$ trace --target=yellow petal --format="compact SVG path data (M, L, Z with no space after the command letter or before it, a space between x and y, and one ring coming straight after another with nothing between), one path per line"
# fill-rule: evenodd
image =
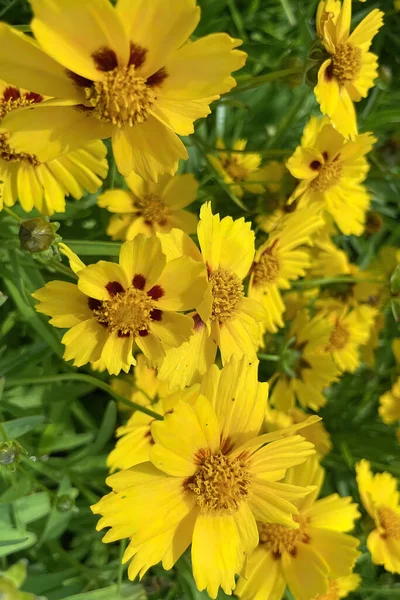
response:
M100 300L109 300L111 296L106 287L109 282L117 282L122 285L124 290L128 289L129 283L124 272L120 266L114 263L104 261L103 260L79 270L79 277L78 286L81 291L88 296Z
M60 242L58 245L60 252L68 258L70 267L74 273L78 274L77 273L86 267L86 266L77 255L77 254L72 251L66 244Z
M377 9L375 9L366 15L366 16L353 31L348 41L352 46L361 48L364 52L368 51L372 41L376 34L383 25L383 19L384 13Z
M86 296L80 292L76 285L68 282L58 281L50 281L42 288L35 291L31 296L40 302L35 307L37 311L46 315L51 316L50 322L54 327L68 328L72 327L92 317L92 313L88 305Z
M296 555L293 557L287 552L282 554L282 567L285 579L292 594L296 600L309 600L320 594L325 594L328 590L329 585L328 580L329 569L326 563L313 548L311 544L298 544ZM307 573L307 578L304 577L304 573Z
M165 310L180 311L190 310L200 303L207 286L206 270L204 264L196 261L187 256L182 256L168 262L165 267L159 279L158 283L164 291L164 295L158 300L158 307Z
M165 256L162 252L160 241L155 237L149 238L142 234L138 234L132 241L125 242L121 247L120 252L119 263L125 274L126 279L130 287L133 283L133 279L135 275L142 275L145 280L143 289L147 291L151 289L155 283L159 284L159 279L165 268L166 260Z
M359 544L359 540L352 536L343 533L329 529L311 526L308 530L313 546L318 553L325 561L329 567L330 575L334 578L350 575L359 553L356 549Z
M174 312L162 311L162 313L159 321L154 320L150 324L150 331L165 344L169 347L178 347L189 340L193 332L193 319L189 316Z
M62 343L66 346L63 358L67 361L73 359L73 364L78 367L82 366L88 362L93 362L99 359L105 342L107 338L107 330L93 318L76 325L66 332L62 339ZM82 339L86 342L82 345Z

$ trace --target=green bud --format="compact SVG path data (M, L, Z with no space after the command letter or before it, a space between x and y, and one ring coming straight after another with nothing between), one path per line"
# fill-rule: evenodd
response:
M70 496L67 494L66 494L59 496L56 500L55 507L58 512L67 512L71 510L74 506L74 499Z
M38 217L23 222L20 227L19 234L19 239L21 244L21 248L31 253L35 253L42 252L50 248L50 247L56 238L56 232L59 226L57 223L51 223L40 217Z
M22 454L27 453L25 449L21 445L18 441L14 440L9 441L5 441L0 443L0 465L5 467L12 471L15 471L17 465L20 461Z
M389 85L392 81L392 70L390 66L386 65L381 65L378 72L380 78L383 83Z

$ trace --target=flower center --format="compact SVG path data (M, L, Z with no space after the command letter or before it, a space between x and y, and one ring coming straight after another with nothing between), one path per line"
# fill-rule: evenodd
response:
M310 190L318 192L324 192L335 184L339 179L341 175L342 169L342 164L337 158L333 161L322 164L317 161L313 161L310 166L313 169L319 171L317 177L312 180L310 184Z
M100 80L95 82L89 87L84 87L87 100L94 109L94 116L103 121L120 127L142 123L147 120L149 111L156 98L156 92L144 78L137 76L135 66L131 65L123 68L117 67L104 73L104 77Z
M340 599L338 583L337 585L336 581L331 579L330 581L329 579L329 588L326 594L319 594L313 599L316 600L338 600Z
M343 85L354 80L361 68L362 62L361 58L362 56L362 52L360 48L355 48L348 44L339 44L336 48L335 53L332 58L332 63L333 67L332 72L338 81L340 85Z
M213 272L209 272L209 281L211 281L213 301L211 319L223 323L227 321L237 313L243 296L243 285L240 279L234 272L221 267Z
M260 542L268 551L271 551L275 559L279 559L284 552L288 553L295 557L297 550L297 546L301 543L307 543L311 540L306 532L308 521L300 516L294 516L293 519L299 523L299 529L291 529L279 524L262 523L258 523Z
M279 275L280 271L280 263L278 258L276 255L278 239L276 239L261 255L259 261L253 264L253 271L254 277L253 282L254 286L275 282Z
M337 321L334 329L330 335L328 344L326 348L327 351L332 351L336 349L341 349L349 342L350 335L347 329L338 321Z
M147 335L149 325L152 320L161 320L161 311L155 308L156 304L152 296L140 289L133 287L128 288L126 291L116 281L109 284L109 286L118 286L118 291L112 291L112 296L110 300L102 301L91 298L88 301L89 307L92 309L94 318L101 324L108 328L109 333L117 332L120 337L125 337L141 335Z
M27 92L21 93L19 89L9 85L4 91L0 101L0 123L7 113L11 112L13 110L41 102L44 98L38 94ZM23 152L19 153L12 149L8 142L9 137L9 133L2 133L0 136L0 159L9 162L16 162L25 161L34 166L41 164L35 155Z
M226 171L235 182L243 181L247 179L249 173L247 169L242 165L238 163L235 157L223 161L223 166Z
M220 451L212 455L208 449L199 451L197 457L197 461L200 467L196 474L190 477L186 484L189 489L197 495L197 503L200 508L201 512L215 512L221 514L232 514L237 510L240 504L248 495L248 489L250 481L250 475L244 458L231 458L225 455Z
M378 509L378 517L380 525L384 532L385 533L381 534L383 538L389 537L395 540L400 540L400 513L386 507L381 507L383 508Z
M147 196L140 198L135 201L135 206L138 210L138 215L142 216L145 222L149 224L153 223L157 223L161 225L165 224L170 213L169 209L159 196L152 194L147 195Z

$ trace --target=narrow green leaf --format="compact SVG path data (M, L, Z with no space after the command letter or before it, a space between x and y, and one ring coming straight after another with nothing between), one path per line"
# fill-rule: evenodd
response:
M109 256L118 257L121 245L120 243L116 242L87 241L83 240L64 240L63 242L69 247L77 254L80 256Z
M43 423L45 419L43 415L33 415L35 416L23 417L15 419L2 423L4 429L8 438L11 439L15 439L24 435L30 431L36 429Z
M47 492L40 492L16 500L13 504L14 508L18 513L18 517L21 523L28 524L40 519L49 514L51 507L49 496Z
M59 538L67 528L73 513L73 508L67 511L60 511L56 500L53 504L52 509L44 528L39 542L39 546L45 541ZM58 500L62 496L68 496L73 500L78 496L78 489L72 487L68 476L64 476L59 486L57 493Z
M15 552L18 552L26 548L30 547L34 545L37 539L36 535L31 532L24 532L23 537L19 540L6 545L0 547L0 556L6 556Z

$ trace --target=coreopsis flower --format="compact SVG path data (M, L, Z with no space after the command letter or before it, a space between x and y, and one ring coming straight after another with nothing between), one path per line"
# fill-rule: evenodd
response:
M192 333L192 319L180 312L194 307L202 298L207 285L204 266L187 256L181 256L168 262L157 237L149 238L139 233L132 242L125 242L121 247L118 264L105 261L86 266L67 248L71 267L78 277L78 284L61 281L51 281L32 295L39 303L35 310L51 317L50 323L55 326L69 329L62 338L65 347L64 360L73 360L75 366L81 366L89 362L101 361L110 374L118 374L121 370L128 372L135 361L132 351L138 346L151 364L159 363L164 356L166 347L178 346L188 339Z
M376 312L374 308L367 306L360 305L350 311L345 305L341 310L323 310L326 319L331 325L331 330L328 342L323 350L326 352L331 353L340 371L353 373L361 363L360 351L360 347L366 344L370 336Z
M251 229L251 225L242 218L234 220L229 216L221 219L219 214L213 216L210 203L206 203L201 207L199 224L197 230L201 253L193 241L185 234L177 230L173 230L173 234L159 234L163 248L170 260L177 254L185 254L206 265L208 276L208 287L202 303L196 307L196 312L192 314L194 326L194 334L187 343L169 350L159 372L159 377L174 386L184 387L200 380L202 376L214 362L219 347L223 365L233 356L239 359L246 354L250 360L255 359L259 341L259 323L266 320L267 313L264 307L255 300L245 297L243 281L248 274L254 258L254 233Z
M348 596L348 594L356 590L359 586L361 582L361 577L357 574L353 573L347 576L341 577L334 579L329 579L329 586L328 590L326 594L319 594L311 600L339 600Z
M297 183L296 179L291 175L283 162L271 161L264 165L263 170L265 177L265 188L268 193L260 200L258 209L263 212L256 217L256 221L259 227L267 233L270 233L287 214L295 210L297 204L286 204L295 188Z
M380 396L379 401L379 414L384 423L390 425L400 421L400 378L398 378L389 391Z
M339 378L339 371L331 355L322 350L328 343L332 327L322 313L318 314L311 318L306 310L301 310L296 316L287 334L288 344L285 353L285 359L276 373L272 376L270 383L272 388L270 401L272 406L283 412L289 412L296 404L296 399L303 408L309 408L317 410L326 404L326 398L323 391Z
M267 313L267 317L263 326L270 332L274 332L285 325L282 316L285 310L285 305L281 294L281 290L290 288L290 282L304 276L311 263L306 249L301 246L312 244L312 236L319 228L323 227L324 222L320 215L320 210L318 206L312 206L307 208L295 210L295 212L286 215L270 234L267 241L258 248L252 266L248 293L249 297L257 301L263 305Z
M354 141L347 141L331 124L328 118L311 117L303 132L301 144L287 162L287 166L292 175L301 181L292 195L290 201L298 199L300 207L316 203L331 217L342 232L347 235L362 235L364 228L366 216L370 201L370 197L363 183L370 166L364 156L371 150L375 139L371 134L367 133L355 137Z
M133 172L125 179L130 190L116 189L106 191L98 197L98 205L114 213L107 227L107 233L115 240L132 240L137 233L143 233L149 236L159 232L168 232L173 228L179 228L189 234L195 233L198 220L194 214L183 209L194 201L199 185L192 174L177 175L173 177L166 175L160 178L158 182L145 181Z
M242 42L225 34L213 34L188 42L200 19L200 10L194 0L176 0L173 7L163 0L137 0L133 5L131 0L119 0L115 7L107 0L88 0L79 4L65 0L54 2L31 1L34 17L30 25L37 42L2 23L0 30L0 75L12 83L52 98L42 106L9 114L4 123L18 151L30 152L43 162L91 140L111 137L114 154L118 168L126 176L133 170L143 178L155 180L163 173L175 174L180 158L187 159L187 151L178 136L192 134L194 121L210 114L209 104L236 84L230 73L244 66L246 54L236 49Z
M361 499L364 507L375 524L375 528L369 535L367 539L367 546L371 554L373 563L384 567L388 571L394 573L400 573L400 494L397 488L397 479L387 472L372 474L370 468L370 463L363 458L356 466L357 483Z
M232 191L237 197L241 198L245 192L253 194L262 194L266 188L266 180L267 172L261 166L262 158L260 154L246 151L247 140L241 139L235 141L231 150L227 150L222 139L218 139L216 145L218 151L216 156L211 154L207 156L211 163Z
M319 464L317 457L311 457L304 464L288 470L285 480L289 485L315 485L315 491L296 501L299 512L294 518L299 524L299 529L289 529L283 525L262 521L258 522L260 543L248 560L247 578L240 577L235 593L241 600L281 600L287 585L295 600L309 600L322 597L328 592L332 579L350 576L357 555L358 539L345 533L353 529L355 521L360 515L351 497L340 497L336 494L317 500L324 478L324 470Z
M377 77L378 57L369 51L373 39L383 24L383 13L377 9L372 10L358 25L350 35L352 0L344 0L342 5L334 0L322 0L318 7L316 18L317 32L329 56L320 67L318 74L318 82L314 90L316 98L320 105L321 112L329 116L335 128L346 138L354 139L357 134L357 121L353 102L357 102L367 97L369 89L374 86L374 81Z
M305 421L310 416L298 407L291 408L287 413L268 407L265 414L264 426L263 427L267 432L274 431ZM332 441L321 420L305 429L302 433L303 437L314 444L316 452L322 456L330 452L332 448Z
M52 160L39 161L35 155L17 148L13 143L8 132L2 129L0 135L0 208L13 206L18 200L25 212L30 212L34 208L43 215L51 216L56 212L65 212L65 197L69 195L79 200L87 189L91 193L96 193L108 171L107 152L105 145L99 140L90 142L75 150ZM44 102L44 98L39 94L15 87L0 80L0 128L7 115L20 108L25 107L29 110ZM39 135L30 131L30 136Z
M164 421L152 422L151 431L155 443L150 450L150 461L113 475L106 481L114 490L92 507L93 513L102 515L97 528L111 527L102 541L109 542L125 538L131 538L122 562L131 561L128 570L129 577L142 576L153 565L161 561L165 569L170 569L190 544L194 578L199 590L205 590L215 599L220 585L229 595L235 586L235 574L241 572L248 558L258 543L256 520L285 525L289 531L298 531L299 524L292 516L297 514L296 501L312 491L313 487L280 483L289 467L301 463L314 452L313 445L293 433L307 423L277 432L258 436L267 403L268 385L257 381L257 362L250 364L245 356L240 362L233 360L221 370L213 366L202 382L201 393L195 402L178 401L172 413L165 416Z

